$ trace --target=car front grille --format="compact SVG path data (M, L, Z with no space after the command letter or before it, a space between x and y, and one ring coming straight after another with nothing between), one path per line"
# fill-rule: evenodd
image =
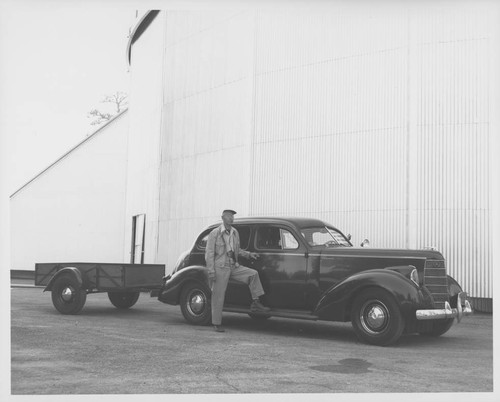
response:
M445 260L426 260L424 271L424 286L430 291L435 303L435 308L444 308L445 302L449 301L448 287Z

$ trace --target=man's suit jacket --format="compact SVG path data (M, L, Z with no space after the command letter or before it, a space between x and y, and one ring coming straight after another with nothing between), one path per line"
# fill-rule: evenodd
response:
M211 231L208 237L205 254L206 265L209 271L214 271L215 268L223 268L225 265L227 253L226 244L221 231L222 224ZM238 231L233 226L234 232L234 249L235 255L241 256L247 258L250 256L250 252L240 249L240 240Z

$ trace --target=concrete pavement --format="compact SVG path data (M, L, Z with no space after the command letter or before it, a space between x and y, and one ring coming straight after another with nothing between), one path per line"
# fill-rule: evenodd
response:
M227 333L215 333L211 327L197 327L186 323L178 307L165 305L143 293L135 306L129 310L119 310L112 306L105 294L90 294L81 315L69 316L59 314L52 305L49 292L44 293L38 288L12 288L11 293L11 369L13 394L30 394L163 393L290 393L383 392L446 392L493 391L492 315L478 314L467 317L441 338L429 338L416 335L403 337L395 346L382 348L359 343L349 323L326 323L273 318L264 322L257 322L245 315L224 312L223 320Z

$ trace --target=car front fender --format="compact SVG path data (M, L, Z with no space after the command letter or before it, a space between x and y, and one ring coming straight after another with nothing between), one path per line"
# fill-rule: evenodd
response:
M450 305L452 308L456 308L457 306L458 295L463 291L461 287L455 279L448 275L447 277L448 281L448 291L450 298Z
M382 288L391 294L399 304L402 312L405 316L408 314L414 316L416 309L426 304L426 298L418 287L409 279L399 272L394 270L380 269L376 269L361 272L351 276L343 281L327 290L319 301L313 313L321 319L337 321L348 321L353 300L362 291L367 288Z
M207 267L201 266L189 266L174 273L171 277L167 279L165 283L160 290L158 296L158 300L166 304L177 305L179 304L180 294L184 285L189 282L197 282L205 286L210 289Z
M43 291L51 291L52 289L53 284L57 278L66 273L70 273L77 281L80 287L84 286L83 285L83 279L80 270L74 267L65 267L56 272L49 281L47 285L44 289Z

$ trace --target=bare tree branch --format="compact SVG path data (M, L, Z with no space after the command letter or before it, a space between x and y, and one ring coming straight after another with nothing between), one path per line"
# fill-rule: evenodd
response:
M103 100L100 102L105 103L110 103L115 104L116 108L116 113L120 113L120 112L128 103L128 96L127 94L123 92L117 91L117 92L111 95L109 95L105 96Z
M109 103L114 104L116 108L116 112L115 114L103 112L97 109L92 109L87 115L88 118L93 118L90 124L93 125L98 125L104 122L108 121L116 114L120 113L128 104L128 94L118 91L111 95L106 95L101 101L101 103Z

